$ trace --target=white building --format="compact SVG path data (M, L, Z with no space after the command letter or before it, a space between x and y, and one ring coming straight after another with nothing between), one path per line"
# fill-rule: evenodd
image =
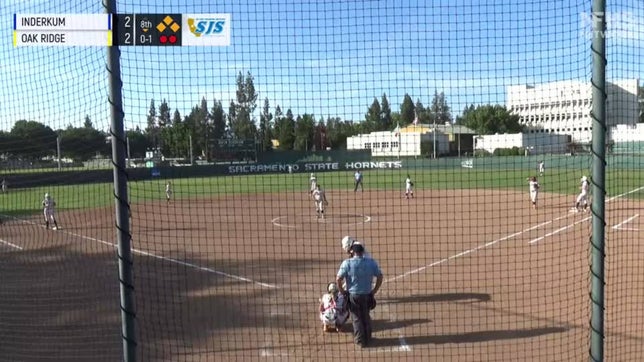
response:
M418 131L414 131L412 126L408 127L397 132L390 131L374 132L367 134L361 134L347 138L347 150L370 149L372 156L387 156L391 157L404 156L421 156L421 144L424 144L430 155L434 153L434 144L438 155L449 153L449 137L444 133L436 131L435 135L419 125Z
M640 123L633 125L617 125L609 129L610 135L609 139L612 141L613 152L620 153L625 153L644 154L644 123Z
M611 140L617 143L636 142L644 142L644 123L638 123L640 124L627 125L621 124L614 127L610 128Z
M506 106L511 113L519 115L522 124L526 125L528 133L542 133L570 135L573 142L587 143L591 141L592 135L592 120L590 116L592 105L592 88L590 82L585 82L568 80L533 86L527 85L508 86ZM639 114L638 93L639 79L630 79L607 83L607 106L606 111L608 128L619 124L632 125L637 123Z
M557 134L533 133L517 133L515 134L507 134L481 135L474 137L474 146L475 150L484 150L492 154L497 149L507 149L517 147L526 150L528 154L547 154L564 153L568 152L568 146L570 142L570 136Z

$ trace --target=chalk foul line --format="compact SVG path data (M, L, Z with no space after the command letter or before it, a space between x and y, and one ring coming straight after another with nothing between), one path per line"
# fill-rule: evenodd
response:
M8 246L19 250L23 250L23 247L20 246L12 243L8 241L1 239L0 240L0 244L3 244Z
M480 250L525 233L540 227L565 218L570 215L564 215L551 220L503 237L478 246L472 249L466 250L462 252L439 260L432 263L385 280L384 282L391 282L423 271L429 268L440 265L454 259ZM636 192L644 190L644 186L634 189L609 198L606 202L610 202ZM593 217L589 217L575 223L583 222Z
M249 283L257 285L262 287L274 289L278 288L277 285L265 283L247 278L245 277L227 273L211 268L184 261L169 257L154 254L149 252L133 248L131 250L133 254L141 255L168 262L173 263L191 268L213 274L225 277L226 278ZM117 244L108 242L100 239L78 234L63 229L59 229L51 232L62 233L80 238L86 240L96 242L110 247L117 248ZM43 225L27 220L16 218L14 216L14 219L27 224L35 225L39 227L44 227Z

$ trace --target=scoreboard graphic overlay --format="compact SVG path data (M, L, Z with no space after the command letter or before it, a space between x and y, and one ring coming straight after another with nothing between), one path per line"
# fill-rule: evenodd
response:
M66 14L62 15L52 14L14 14L13 23L13 47L36 46L198 46L230 46L231 14Z

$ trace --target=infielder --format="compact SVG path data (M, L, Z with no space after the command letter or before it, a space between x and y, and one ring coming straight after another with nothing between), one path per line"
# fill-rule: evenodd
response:
M311 172L310 177L310 196L312 196L317 186L317 180L313 172L312 174Z
M165 188L166 200L166 202L169 202L171 198L172 194L172 188L171 183L172 182L168 181Z
M359 169L357 170L354 175L354 192L357 192L358 188L359 186L360 188L362 193L364 191L363 186L363 176Z
M545 163L542 159L538 164L538 171L541 177L542 176L543 176L545 172Z
M586 176L582 176L581 180L580 193L577 197L575 205L575 211L578 212L582 211L587 212L588 202L589 184L588 180Z
M324 190L322 189L320 184L316 184L316 188L312 194L314 201L317 216L318 220L320 218L324 219L324 214L325 208L328 204L325 194Z
M45 193L42 203L46 229L49 229L50 221L53 222L54 225L52 229L56 230L58 229L57 222L55 218L55 210L56 202L52 199L48 193Z
M540 186L537 180L536 176L533 176L528 178L529 188L530 201L531 201L533 209L535 209L538 207L536 206L537 202L538 194Z
M407 175L407 177L405 181L405 195L406 199L412 198L414 197L413 192L413 187L414 185L409 175Z

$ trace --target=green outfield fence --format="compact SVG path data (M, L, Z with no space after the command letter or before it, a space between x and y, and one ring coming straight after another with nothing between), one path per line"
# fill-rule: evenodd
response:
M342 0L318 1L94 0L56 1L2 0L3 42L0 46L0 103L0 361L312 361L345 359L377 361L640 361L644 353L644 246L643 100L644 4L641 0L499 1ZM324 332L319 303L347 255L339 243L347 234L364 243L385 278L372 311L372 334L365 347L356 346L351 318L338 332ZM329 202L322 214L312 200L311 177L325 192ZM576 203L584 175L589 178L588 207ZM56 220L45 224L46 206L54 200ZM531 199L531 176L540 184L538 199ZM356 172L363 175L362 185L353 182ZM413 183L413 198L405 188Z

